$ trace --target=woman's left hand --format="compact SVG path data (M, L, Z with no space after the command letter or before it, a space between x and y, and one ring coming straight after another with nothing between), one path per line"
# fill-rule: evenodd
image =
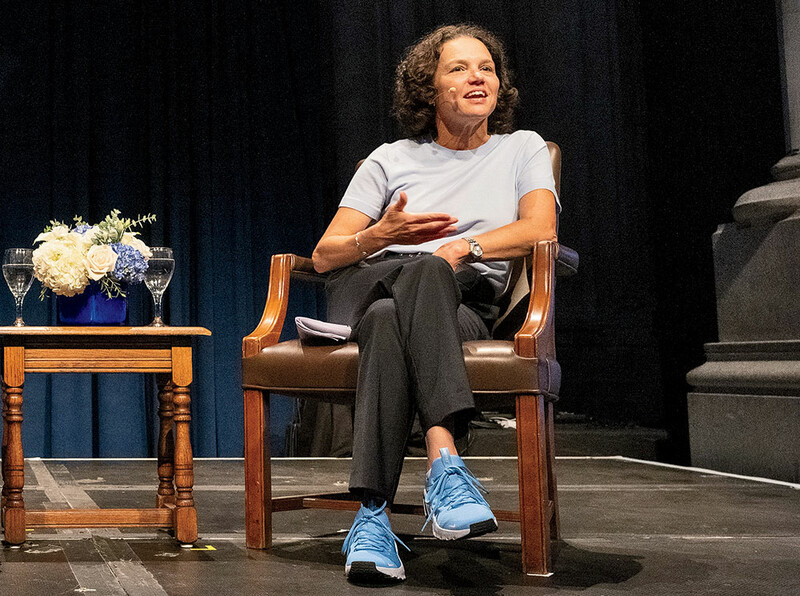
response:
M465 239L457 239L439 247L433 254L446 260L455 271L458 265L466 261L470 253L470 245Z

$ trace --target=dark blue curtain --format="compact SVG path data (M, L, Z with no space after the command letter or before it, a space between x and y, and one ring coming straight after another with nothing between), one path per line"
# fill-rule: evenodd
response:
M0 89L3 130L0 247L28 246L50 218L70 220L76 213L95 223L114 207L129 216L154 212L158 222L145 226L142 237L149 244L174 247L177 270L166 295L166 320L173 325L204 325L213 331L213 337L196 342L193 394L193 443L197 456L242 454L242 415L240 382L241 338L255 326L264 304L270 255L283 250L309 254L322 228L320 180L302 154L315 140L300 130L298 99L307 83L305 59L287 54L284 34L303 35L304 27L281 27L282 14L275 5L260 3L163 3L159 2L71 3L4 3ZM29 456L140 456L153 454L156 401L151 379L138 375L30 375L25 388L24 448ZM38 281L25 301L25 318L31 324L55 323L51 300L38 301ZM149 294L143 285L130 289L131 324L146 324L152 315ZM276 399L274 417L278 436L292 402ZM315 294L299 292L297 310L316 312ZM9 294L3 298L3 320L11 316Z
M153 211L159 220L143 230L145 242L174 247L178 268L166 296L166 318L172 325L206 325L214 336L196 341L192 439L197 456L238 456L242 451L240 368L241 338L254 327L264 305L270 254L282 252L309 254L331 216L358 159L398 134L389 115L393 70L403 48L439 24L471 20L495 31L506 41L522 100L517 123L559 143L564 150L561 240L582 253L581 275L559 286L557 310L558 345L565 376L561 407L605 420L667 426L680 438L686 422L681 416L682 375L702 359L701 343L715 338L709 238L742 191L761 183L784 150L774 2L755 1L745 13L713 0L655 6L628 0L502 1L454 0L294 1L282 0L75 2L34 1L0 3L0 247L29 246L49 218L98 220L114 207L129 216ZM152 380L135 375L32 375L26 383L24 442L27 456L141 456L154 454L155 398ZM55 322L51 298L39 302L37 282L25 302L25 319L35 325ZM289 399L273 397L273 452L282 453L282 434L295 406ZM288 314L322 315L324 307L314 289L300 288ZM131 324L144 324L152 316L149 293L141 286L131 290ZM12 321L11 296L0 297L0 323ZM715 152L696 149L712 137Z

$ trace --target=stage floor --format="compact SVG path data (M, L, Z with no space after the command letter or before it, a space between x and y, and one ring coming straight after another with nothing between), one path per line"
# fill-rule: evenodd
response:
M664 466L619 457L589 458L558 458L557 464L563 538L552 578L525 577L520 573L518 532L515 524L501 523L499 532L470 541L441 543L420 530L423 518L397 515L393 527L413 552L403 554L408 581L379 589L379 594L582 594L691 595L695 594L780 595L800 594L800 490L795 486ZM353 515L346 512L304 511L276 514L274 549L269 553L245 549L243 499L243 460L196 460L195 493L201 539L193 550L180 549L166 532L133 530L61 530L29 532L29 541L20 548L4 547L0 552L0 595L49 596L80 593L96 595L366 594L375 589L346 583L340 547ZM33 460L26 460L26 503L31 507L151 507L155 489L155 460ZM273 467L275 494L345 489L349 460L310 460L274 460ZM499 507L512 508L516 501L516 461L512 458L468 458L469 466L490 491L489 501ZM406 499L420 501L425 461L408 459L399 490Z

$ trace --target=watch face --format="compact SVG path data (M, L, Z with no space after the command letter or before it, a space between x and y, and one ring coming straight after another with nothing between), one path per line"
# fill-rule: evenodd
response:
M481 257L483 254L483 250L481 246L479 244L475 243L471 248L471 252L473 256L477 259Z

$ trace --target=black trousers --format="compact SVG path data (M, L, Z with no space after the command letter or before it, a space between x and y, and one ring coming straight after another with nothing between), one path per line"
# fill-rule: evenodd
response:
M416 413L424 431L453 417L456 435L465 431L474 410L474 402L466 374L461 343L467 340L489 338L487 327L479 315L461 301L490 293L491 288L475 269L466 266L456 274L445 260L429 254L413 256L391 255L341 269L330 276L326 289L328 296L328 321L351 325L359 348L359 370L354 419L353 460L349 490L361 494L368 492L392 502L397 488L407 442Z

